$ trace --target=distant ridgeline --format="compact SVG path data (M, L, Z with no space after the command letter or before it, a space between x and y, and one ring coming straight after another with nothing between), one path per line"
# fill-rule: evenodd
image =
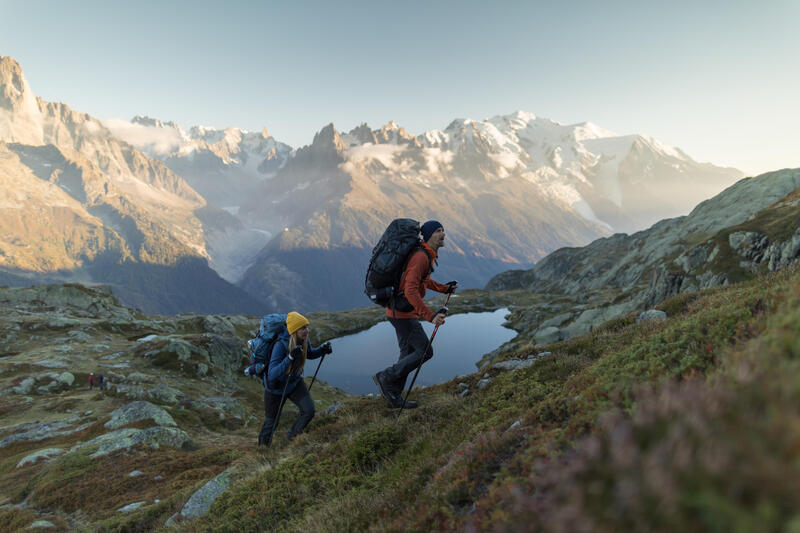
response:
M539 324L534 334L563 340L587 332L594 326L635 310L645 310L674 295L750 279L758 274L778 270L799 261L800 255L800 169L787 169L741 180L718 195L700 204L687 216L662 221L647 230L628 235L621 234L599 239L582 248L563 248L551 254L526 271L518 270L505 272L494 277L486 286L486 290L507 290L522 289L570 301L549 316L529 316L529 322Z

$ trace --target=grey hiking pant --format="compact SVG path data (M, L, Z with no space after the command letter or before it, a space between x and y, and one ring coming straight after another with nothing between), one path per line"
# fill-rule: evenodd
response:
M297 405L300 411L293 425L288 431L287 438L290 440L302 432L315 415L315 408L313 400L304 382L301 380L287 398ZM264 392L265 414L265 421L260 432L258 442L268 446L271 442L273 433L275 429L275 421L281 402L281 395L271 393L265 390Z
M405 388L407 376L417 368L421 363L430 359L433 355L432 347L429 348L423 360L423 353L428 343L428 338L419 320L415 319L408 319L388 318L395 329L400 350L400 355L397 362L383 371L392 387L392 392L400 393Z

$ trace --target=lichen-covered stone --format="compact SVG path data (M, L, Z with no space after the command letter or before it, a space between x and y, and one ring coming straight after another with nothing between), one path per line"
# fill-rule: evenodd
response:
M638 324L638 322L646 321L650 321L667 320L667 314L663 311L654 309L650 309L639 314L636 320Z
M231 474L227 469L208 482L191 496L179 513L182 518L193 518L204 515L208 510L216 498L231 486Z
M142 506L147 502L144 501L138 501L140 502L131 503L116 510L119 512L125 513L130 512L136 510Z
M129 449L136 445L143 445L155 448L166 446L177 448L186 448L193 444L188 434L181 430L176 428L158 426L142 430L133 428L123 428L100 436L84 443L74 446L70 451L98 448L90 456L95 457L109 454L116 451Z
M528 367L534 364L536 360L530 359L526 359L522 360L518 359L512 359L504 361L492 364L492 367L510 371L514 371L520 369Z
M92 424L87 423L77 426L72 425L79 419L75 418L71 418L66 420L43 423L38 422L19 424L13 428L16 432L0 440L0 448L18 442L36 442L50 438L72 434L81 431Z
M32 523L26 527L26 530L38 529L47 528L56 528L57 526L51 522L46 520L37 520Z
M29 464L34 464L41 459L49 460L62 454L67 450L59 448L44 448L46 449L41 449L28 455L19 461L16 467L17 469Z
M116 429L142 420L151 419L159 426L176 426L174 419L163 409L147 401L135 401L117 409L111 413L111 419L103 425L110 429Z
M68 372L64 372L58 375L57 379L59 383L68 387L71 387L75 381L75 377L72 373Z

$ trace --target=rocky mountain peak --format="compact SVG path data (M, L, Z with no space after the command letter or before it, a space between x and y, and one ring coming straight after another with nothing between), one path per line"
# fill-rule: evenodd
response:
M144 126L160 128L172 128L177 130L181 129L179 125L173 121L163 121L159 119L147 116L137 115L131 119L131 123L140 125Z
M26 93L30 93L27 82L22 71L21 67L13 58L0 56L0 107L7 109L13 110L20 107L20 103L24 101Z
M351 130L348 135L355 138L358 143L363 144L367 143L378 144L378 140L376 135L371 129L367 123L361 123L359 126Z
M314 152L319 153L341 153L346 150L346 145L336 129L333 123L330 123L326 126L315 135L310 149Z
M406 144L415 141L415 137L407 132L406 130L393 121L392 121L382 126L380 130L376 134L379 141L383 143Z
M261 135L263 139L268 139L272 136L268 130L266 126L265 126L262 128Z
M42 115L36 97L30 89L21 67L17 61L8 56L0 57L0 140L38 145L43 143Z

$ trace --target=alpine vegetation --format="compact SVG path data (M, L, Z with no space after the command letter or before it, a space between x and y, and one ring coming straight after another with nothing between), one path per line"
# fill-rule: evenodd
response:
M169 528L180 531L792 531L800 504L798 441L800 387L800 236L799 170L786 170L743 180L682 218L662 221L646 232L600 239L583 248L556 251L531 270L502 274L486 290L462 289L424 300L423 318L441 318L436 343L447 342L447 315L509 307L508 323L519 335L485 356L474 372L397 397L395 387L413 385L382 379L371 395L351 396L325 383L325 364L295 373L332 338L368 328L392 312L376 305L346 311L280 315L276 322L251 315L148 315L121 304L107 288L72 284L0 289L0 528L7 531L46 526L56 530L145 531ZM436 252L442 247L446 222L420 225L422 241ZM259 378L258 334L273 345L266 379ZM397 413L410 394L418 406ZM415 253L425 275L426 253L415 248ZM418 354L423 360L434 336Z

